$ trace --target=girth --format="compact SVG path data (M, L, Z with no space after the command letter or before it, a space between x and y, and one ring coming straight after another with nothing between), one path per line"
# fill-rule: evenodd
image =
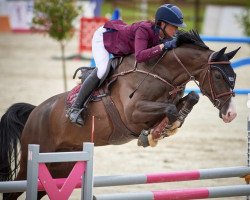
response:
M108 114L113 124L114 129L109 139L109 144L118 145L126 143L136 138L138 138L138 135L127 128L125 124L124 124L116 107L110 95L103 89L106 87L102 87L104 88L99 89L99 92L102 97L102 100L104 104L106 111Z

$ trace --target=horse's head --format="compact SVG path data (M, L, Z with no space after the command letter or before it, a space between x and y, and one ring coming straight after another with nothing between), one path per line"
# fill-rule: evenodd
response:
M234 57L237 52L239 48L229 53L225 53L226 48L224 48L219 51L211 53L208 60L206 67L199 80L201 92L208 97L215 107L217 107L220 111L220 117L222 117L223 121L227 123L232 121L237 115L235 106L232 98L234 95L233 89L234 89L236 79L236 75L231 65L229 60Z
M189 54L193 60L186 63L179 61L178 62L186 69L188 74L190 71L190 78L194 78L196 83L199 87L202 93L210 99L214 106L218 108L220 112L220 116L226 124L227 123L231 122L237 115L235 106L233 100L234 93L233 90L235 85L236 75L230 63L230 59L232 59L239 49L239 48L229 53L225 53L226 47L217 52L212 51L205 45L196 32L192 31L190 32L180 33L183 35L178 38L180 43L189 43L194 44L188 46L195 49L191 50L189 48ZM173 53L178 61L178 58L174 51ZM197 48L197 45L201 47ZM199 84L196 82L198 80ZM199 60L199 62L196 61Z

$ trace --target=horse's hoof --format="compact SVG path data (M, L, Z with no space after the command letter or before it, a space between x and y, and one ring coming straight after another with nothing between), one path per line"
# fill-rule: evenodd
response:
M158 141L153 139L152 134L151 134L149 135L148 136L148 140L150 147L155 147L158 143Z
M148 147L149 145L148 137L149 133L150 132L146 130L142 130L141 133L138 138L137 145L139 146Z
M165 137L168 137L176 134L178 130L177 128L172 130L167 131L166 135L168 135Z

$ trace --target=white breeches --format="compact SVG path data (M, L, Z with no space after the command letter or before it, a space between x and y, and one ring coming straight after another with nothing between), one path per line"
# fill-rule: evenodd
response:
M103 34L106 30L103 26L99 28L95 31L95 32L92 39L92 51L93 57L95 61L97 69L97 75L100 80L104 75L106 71L108 62L109 62L109 52L105 49L103 39Z

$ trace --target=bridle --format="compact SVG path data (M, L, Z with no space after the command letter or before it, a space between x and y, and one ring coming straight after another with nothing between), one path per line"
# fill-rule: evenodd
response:
M205 68L204 69L204 74L201 80L202 80L201 83L198 83L195 79L193 75L191 75L191 74L184 65L176 54L174 48L173 51L172 50L174 56L178 62L187 73L192 81L194 81L197 86L199 87L202 94L208 96L215 107L219 109L223 107L227 101L229 101L232 96L235 96L235 94L233 90L231 90L231 91L218 94L215 91L214 83L212 80L212 75L211 70L212 72L213 65L224 64L230 64L230 61L212 61L212 59L214 55L216 52L211 53L209 57L207 64L206 62L207 67ZM203 88L204 83L206 79L206 77L207 77L209 84L210 91L211 95L211 97L209 97ZM224 103L222 105L219 98L223 97L224 96L228 96L228 97Z
M168 80L158 75L153 73L154 68L165 55L167 52L166 50L160 58L159 58L150 71L141 70L137 68L137 62L135 62L134 68L129 70L125 71L115 74L110 78L113 79L119 77L117 76L122 76L126 75L130 73L136 73L134 72L142 73L146 75L136 88L130 95L131 99L133 95L138 89L147 77L150 76L163 82L169 86L173 88L172 89L169 93L170 97L171 95L173 100L174 99L178 92L183 92L184 88L185 90L185 85L190 81L194 81L197 86L199 87L202 94L208 96L213 104L216 108L221 109L230 98L236 94L232 91L219 94L216 93L215 90L214 84L212 80L212 75L211 71L213 67L213 65L220 64L230 64L230 62L228 61L212 61L213 55L217 52L214 52L210 55L207 63L203 64L208 66L204 69L204 74L200 85L196 80L195 79L195 78L188 70L179 58L175 52L174 48L172 51L175 58L189 76L189 79L181 84L176 86ZM209 85L210 89L211 97L207 94L203 88L203 86L207 76L208 76ZM219 98L223 97L224 96L228 96L228 97L224 103L222 105Z

